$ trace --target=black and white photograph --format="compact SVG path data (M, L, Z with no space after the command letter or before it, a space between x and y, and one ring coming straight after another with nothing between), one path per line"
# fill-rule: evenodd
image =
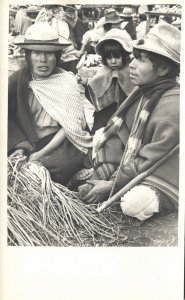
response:
M33 5L9 5L8 71L9 75L8 104L8 245L17 246L174 246L178 244L177 226L178 220L179 130L180 60L181 26L181 5L171 5L126 6L118 5L44 5L39 6Z
M172 2L131 3L123 1L112 3L89 3L70 1L65 3L61 0L48 2L20 1L8 3L8 20L7 55L8 59L6 72L8 79L3 86L7 91L7 111L6 188L6 232L5 237L7 250L25 254L27 250L46 253L47 249L58 253L67 253L74 258L75 253L84 252L91 257L92 274L88 268L91 281L96 263L90 253L94 251L100 255L112 253L112 262L115 253L119 253L119 257L130 252L129 260L136 259L142 249L167 252L166 259L173 253L175 258L171 263L172 269L184 242L184 237L181 231L182 224L181 173L181 140L182 84L182 24L183 14L182 3ZM174 299L173 293L169 292L164 296L162 290L151 292L152 283L147 278L146 291L138 295L124 296L123 289L118 289L115 294L93 293L70 296L62 295L42 297L38 295L28 299L81 300L85 299L170 300ZM106 260L104 272L108 269L113 279L110 261ZM130 278L132 272L139 273L132 264L126 277ZM8 297L4 300L25 299L19 291L19 298ZM100 275L100 284L109 289ZM183 296L180 288L176 299L181 300L179 294ZM170 264L164 270L169 276ZM172 281L163 283L171 288ZM182 279L182 268L177 276ZM18 260L13 263L19 269ZM156 280L160 286L159 279L153 275ZM127 259L123 262L127 265Z

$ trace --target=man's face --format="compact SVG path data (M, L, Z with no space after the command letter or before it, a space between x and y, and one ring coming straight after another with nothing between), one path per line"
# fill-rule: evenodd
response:
M159 77L157 70L154 70L152 62L147 58L147 54L143 52L141 52L139 57L137 58L134 57L129 66L130 68L130 73L131 81L132 81L134 85L141 86L149 83L153 81Z
M31 61L32 71L35 78L37 79L49 76L52 73L56 66L56 57L54 52L37 51L33 50L31 53Z

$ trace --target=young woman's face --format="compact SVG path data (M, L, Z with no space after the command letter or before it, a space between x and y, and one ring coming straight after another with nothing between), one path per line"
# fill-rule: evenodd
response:
M148 59L146 53L141 52L139 59L134 57L132 61L129 65L130 69L130 78L134 85L141 86L154 81L159 76L157 70L154 70L152 62Z
M47 77L52 74L52 73L56 66L56 57L54 52L38 51L33 50L32 49L30 58L31 60L31 66L34 77L35 78L37 79Z
M108 67L113 70L117 70L121 68L122 68L123 65L122 60L122 56L118 57L118 58L111 56L110 58L106 58L106 62Z

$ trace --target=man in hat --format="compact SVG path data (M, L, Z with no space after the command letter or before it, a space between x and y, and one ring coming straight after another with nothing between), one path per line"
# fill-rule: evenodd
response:
M95 54L95 47L99 40L103 38L108 31L112 28L119 28L122 21L123 20L119 17L119 13L114 9L110 9L108 10L107 10L104 17L102 18L101 23L101 24L96 27L92 30L87 31L84 35L82 41L82 46L81 48L76 55L78 57L79 57L84 54L85 51L88 45L92 46L90 52L94 54Z
M127 7L125 7L122 14L120 14L120 16L122 19L121 29L123 29L127 31L130 35L133 40L137 39L136 38L136 30L135 25L133 21L133 17L134 15L131 8Z
M121 199L121 207L124 214L143 220L147 219L157 212L177 209L178 205L178 172L179 158L178 154L179 136L179 86L176 80L180 70L180 31L170 24L162 23L153 27L149 32L147 38L133 42L133 59L130 65L130 73L131 79L136 87L119 108L114 116L108 123L100 135L98 139L93 141L94 147L93 155L94 159L94 172L90 181L79 189L85 203L95 203L104 200L124 187L128 187L128 192Z

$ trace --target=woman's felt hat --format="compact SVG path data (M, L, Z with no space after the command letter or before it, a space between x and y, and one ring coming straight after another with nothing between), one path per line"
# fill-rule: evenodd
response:
M132 9L133 8L128 7L124 7L123 11L124 12L120 13L120 17L125 17L123 18L128 17L133 17L134 15Z
M133 41L132 44L133 48L152 52L168 58L170 59L179 65L180 63L180 52L181 36L181 31L172 25L165 22L161 22L153 27L148 33L145 39Z
M117 24L122 22L122 19L120 17L118 12L114 9L110 9L106 11L105 14L105 15L102 20L102 24L101 24L102 26L109 23L113 24Z
M70 45L71 45L71 43L63 37L59 36L58 34L53 27L52 27L47 23L43 22L39 22L30 26L26 31L25 35L19 35L14 41L15 44L20 47L24 49L34 50L39 51L57 51L62 49Z
M132 42L131 36L124 30L123 30L116 28L111 28L106 34L104 38L102 38L96 46L96 53L100 55L102 54L102 47L104 46L105 42L110 41L116 41L120 43L122 47L125 51L130 53L132 50L131 42Z

